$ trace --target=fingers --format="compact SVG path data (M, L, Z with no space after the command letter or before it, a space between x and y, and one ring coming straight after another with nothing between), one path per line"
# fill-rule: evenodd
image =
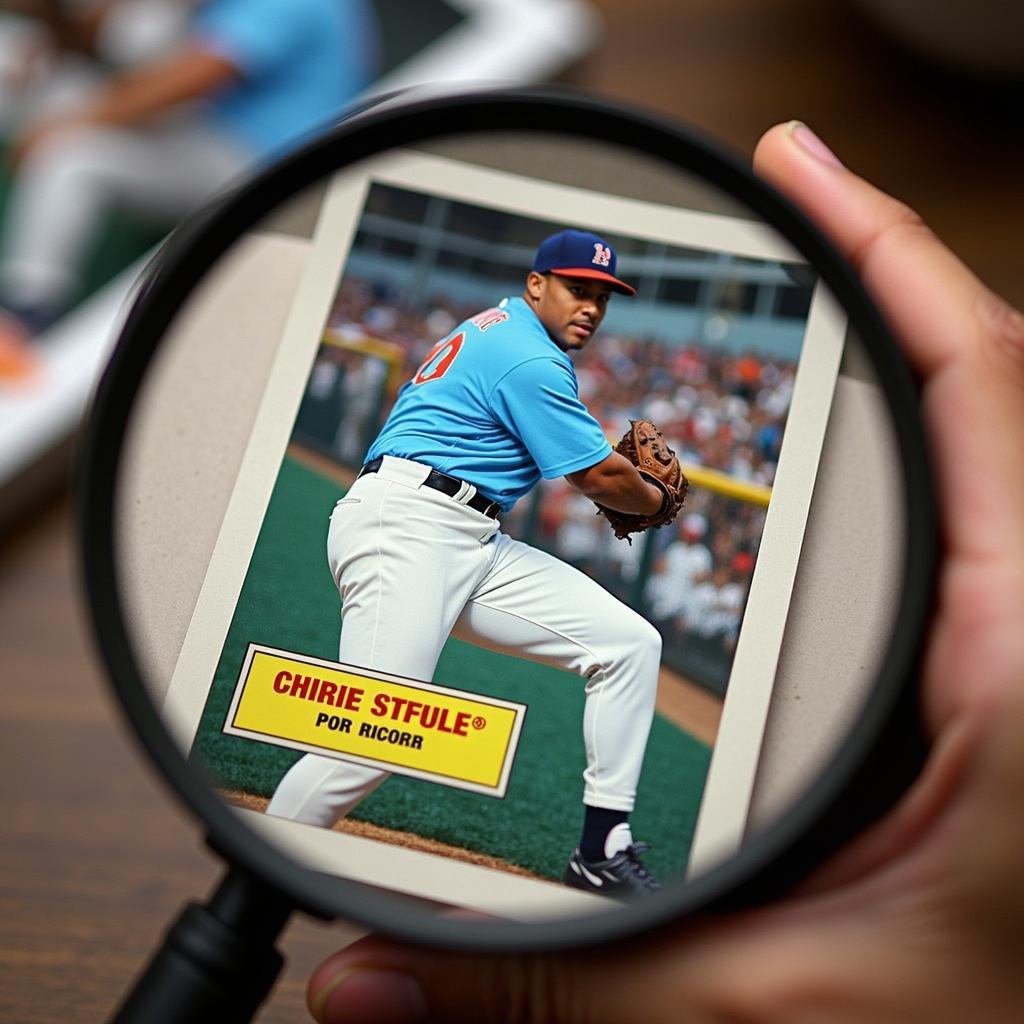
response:
M308 991L309 1008L320 1024L411 1024L422 1021L471 1022L481 1024L505 1021L556 1019L547 1004L572 1000L573 985L552 960L550 968L542 968L543 958L460 956L397 946L372 938L350 947L326 961L312 977ZM579 1018L566 1015L565 1024Z
M941 582L940 608L926 663L925 709L934 734L970 709L997 707L1007 690L1019 684L1024 658L1024 528L1024 318L992 293L905 206L848 171L802 123L794 122L773 128L761 139L755 154L755 168L806 211L856 267L924 381L922 404L938 476L939 502L947 549Z
M980 329L975 308L985 288L932 233L913 210L845 169L808 127L796 121L774 127L760 139L754 155L754 169L803 208L854 266L907 349L908 355L925 375L936 371L962 348L965 339L975 339Z
M939 241L912 209L848 171L806 125L795 121L773 127L760 139L754 154L754 169L803 209L856 268L914 363L929 378L945 367L950 360L983 353L990 370L1006 376L1015 387L1024 389L1024 317L985 287L950 250Z
M932 981L909 984L909 974L918 975L911 956L904 956L902 937L893 950L878 940L892 918L893 893L881 899L842 897L788 908L769 908L724 920L618 943L605 949L546 956L493 956L447 953L392 944L372 936L332 956L315 972L308 989L309 1008L319 1024L616 1024L639 1021L649 1024L717 1024L727 1021L790 1024L797 1020L839 1020L845 1008L849 1020L908 1020L907 1013L882 1014L878 1008L923 999L922 986ZM893 976L900 978L906 991L893 993ZM862 1007L861 1014L849 1014L849 1002ZM847 914L845 908L856 904L860 916Z
M773 128L760 140L755 153L755 169L804 209L854 265L925 382L923 401L938 463L943 513L953 554L1024 565L1024 457L1024 317L988 290L931 232L906 205L886 195L845 168L804 124L793 122Z
M621 946L611 963L607 953L575 954L559 956L493 956L457 955L393 945L372 937L330 957L312 977L308 991L310 1011L321 1024L411 1024L423 1021L443 1021L447 1024L493 1024L524 1021L575 1024L637 1020L637 993L644 993L646 1020L652 1024L674 1019L676 1000L667 998L666 988L673 984L673 974L663 956L638 955ZM700 1016L687 1019L698 1024Z

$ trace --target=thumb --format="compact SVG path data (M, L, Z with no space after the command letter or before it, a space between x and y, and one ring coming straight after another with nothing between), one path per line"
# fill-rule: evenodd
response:
M319 1024L417 1024L436 1021L448 1024L501 1024L529 1021L538 1024L615 1024L636 1019L638 994L643 993L645 1021L652 1024L677 1020L678 1001L667 990L676 983L665 957L637 942L629 950L572 952L555 955L510 955L455 954L395 944L370 936L329 957L313 974L306 992L310 1011Z

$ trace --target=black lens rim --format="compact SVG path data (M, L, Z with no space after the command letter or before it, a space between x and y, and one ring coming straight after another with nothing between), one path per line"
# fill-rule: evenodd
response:
M914 686L919 649L933 601L938 537L932 472L921 420L915 380L881 316L850 267L810 221L734 155L693 130L651 114L567 90L502 89L403 99L353 115L187 222L174 233L150 268L124 323L120 338L98 387L82 441L78 470L81 569L95 636L118 701L147 756L190 811L205 824L211 845L234 865L276 886L306 912L325 918L344 917L398 938L438 947L516 952L594 945L666 925L683 916L768 902L821 862L845 837L896 799L907 778L877 770L876 795L867 811L844 814L845 802L865 773L895 753L894 737L921 731ZM203 275L237 238L290 196L343 167L395 147L468 132L493 132L496 129L588 138L632 148L707 179L775 228L814 265L848 314L873 365L891 412L907 501L902 600L872 694L850 735L800 802L743 847L737 855L693 881L668 886L663 897L593 917L495 924L412 913L398 896L299 867L249 828L215 795L205 775L184 758L171 739L147 691L130 642L117 584L116 513L117 470L134 400L162 336Z

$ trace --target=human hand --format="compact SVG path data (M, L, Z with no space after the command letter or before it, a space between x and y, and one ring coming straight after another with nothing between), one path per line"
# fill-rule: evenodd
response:
M131 128L144 125L184 104L207 97L238 81L241 73L233 62L215 51L196 43L186 44L162 58L145 63L129 71L110 77L103 86L73 109L33 123L13 141L9 157L15 167L25 162L33 152L53 138L91 127Z
M462 1022L699 1022L885 1024L1020 1021L1024 1016L1024 893L1019 882L1024 829L1024 393L1024 318L991 293L903 206L846 170L805 126L793 123L769 130L757 147L754 167L813 217L856 267L923 379L922 405L936 460L945 544L937 612L931 627L921 679L923 710L934 747L921 777L895 810L784 900L774 905L699 923L683 922L673 931L595 951L511 957L444 953L368 938L334 955L315 972L307 989L312 1013L323 1024L429 1021Z

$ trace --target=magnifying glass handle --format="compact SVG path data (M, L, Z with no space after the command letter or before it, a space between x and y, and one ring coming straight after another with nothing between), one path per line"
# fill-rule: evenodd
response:
M294 908L278 891L231 868L207 904L189 903L167 932L163 942L112 1019L110 1024L243 1024L250 1021L271 990L285 961L273 945Z

